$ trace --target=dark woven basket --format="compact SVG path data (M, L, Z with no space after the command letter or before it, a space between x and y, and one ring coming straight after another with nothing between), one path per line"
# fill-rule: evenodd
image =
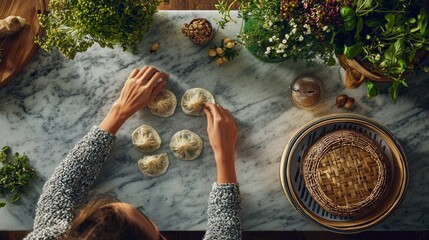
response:
M362 133L351 130L338 130L329 133L322 137L309 148L302 162L301 168L305 184L309 192L317 203L328 212L339 216L354 217L364 215L378 207L387 194L391 183L391 167L387 158L379 148L378 144Z

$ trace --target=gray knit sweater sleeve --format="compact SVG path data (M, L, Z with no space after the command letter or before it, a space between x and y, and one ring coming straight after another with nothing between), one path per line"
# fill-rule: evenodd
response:
M55 239L66 232L74 216L74 211L76 210L95 180L101 168L107 159L109 155L115 139L113 135L104 131L98 127L93 127L90 131L70 152L60 165L55 170L52 176L45 184L37 205L33 231L24 239L28 240L43 239ZM214 183L210 194L208 212L208 222L207 231L204 239L208 240L221 239L241 239L240 208L241 199L239 192L238 184L218 184Z
M241 203L241 199L239 189L239 185L230 183L222 184L214 183L209 197L208 210L207 212L208 216L207 229L203 240L236 240L241 239L242 230L240 217Z
M109 155L115 139L114 135L104 131L98 127L94 126L84 138L74 147L63 161L55 170L52 176L45 184L41 195L37 204L35 220L34 221L33 232L28 235L25 239L31 240L36 239L54 239L66 232L73 217L74 212L77 208L96 178L101 168L107 159Z

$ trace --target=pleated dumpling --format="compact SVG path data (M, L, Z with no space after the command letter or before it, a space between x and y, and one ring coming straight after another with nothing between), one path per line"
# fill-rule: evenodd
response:
M195 116L203 116L204 114L204 103L208 102L212 103L216 103L215 102L213 95L208 91L204 89L200 88L194 88L186 91L183 96L181 100L181 106L184 113L188 115Z
M141 159L138 160L138 166L140 170L144 175L152 177L160 176L166 172L169 165L169 161L168 156L165 152L161 154L157 155L146 156Z
M174 114L177 105L177 101L176 97L174 93L166 89L164 89L156 96L153 102L148 105L149 110L150 109L151 113L157 116L164 117L169 117Z
M138 149L144 152L153 152L159 148L161 144L161 139L158 133L151 127L147 125L143 125L139 127L132 133L132 141L134 146Z
M175 157L182 160L193 160L197 158L201 154L203 146L203 142L200 136L188 130L182 130L175 133L172 137L170 144L170 148Z

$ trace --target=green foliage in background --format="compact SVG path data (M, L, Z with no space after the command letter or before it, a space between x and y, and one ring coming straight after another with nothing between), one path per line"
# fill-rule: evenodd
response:
M219 0L216 6L221 16L218 24L223 29L228 22L237 22L229 13L234 6L239 6L238 17L245 22L243 30L239 35L239 40L254 54L261 60L288 58L304 61L308 64L318 63L318 59L328 65L335 65L335 55L344 55L350 59L355 59L365 65L372 65L370 71L383 77L393 80L388 92L393 103L398 100L398 88L401 86L408 87L405 78L420 68L428 73L429 67L421 65L424 59L428 54L429 48L429 15L427 10L429 5L426 0L343 0L339 1L311 0ZM376 82L366 81L368 97L373 97L379 94L380 90Z
M26 196L27 194L26 190L32 180L37 179L38 175L35 169L30 165L28 157L24 154L20 156L18 153L13 154L11 160L9 156L10 149L7 145L0 150L0 166L1 164L0 173L0 198L8 199L12 204L19 200L22 196ZM5 206L7 202L0 201L0 208Z
M405 80L405 76L419 68L426 70L420 63L426 52L429 51L429 36L428 13L422 1L416 0L394 0L390 1L378 0L354 0L352 7L343 7L340 11L343 23L343 27L336 31L335 42L336 54L344 54L348 59L360 58L360 61L368 61L374 64L378 72L394 81L388 90L391 100L396 103L398 96L398 88L400 85L407 87ZM368 96L372 97L377 95L379 91L378 87L372 82L367 82Z
M50 0L47 13L39 14L39 20L41 24L45 29L45 33L42 37L36 38L36 42L44 49L49 51L53 48L57 48L61 52L68 58L73 59L78 52L84 52L95 43L99 43L101 47L106 47L113 48L116 43L122 46L124 50L128 50L134 53L137 51L137 44L144 39L144 34L149 30L153 23L153 16L162 0L100 0L96 1L90 0Z

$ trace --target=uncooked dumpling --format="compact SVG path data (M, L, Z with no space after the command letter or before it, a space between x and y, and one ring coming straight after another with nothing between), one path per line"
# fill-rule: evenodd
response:
M144 175L152 177L160 176L166 172L169 165L169 161L168 156L165 152L161 154L157 155L146 156L139 160L138 161L138 165L140 170Z
M170 148L175 157L182 160L193 160L197 158L201 154L203 145L202 139L196 134L188 130L182 130L175 133L172 138L170 142Z
M200 88L194 88L186 91L183 96L181 102L181 106L184 113L188 115L196 116L200 116L204 115L204 103L208 102L212 103L216 103L215 102L213 95L208 91L204 89Z
M143 125L139 127L132 133L132 141L134 146L140 150L144 152L153 152L159 148L161 144L161 139L158 133L151 127L147 125Z
M173 92L170 91L166 89L163 89L157 96L152 103L151 102L148 106L152 114L162 117L168 117L174 114L177 103L176 97Z

